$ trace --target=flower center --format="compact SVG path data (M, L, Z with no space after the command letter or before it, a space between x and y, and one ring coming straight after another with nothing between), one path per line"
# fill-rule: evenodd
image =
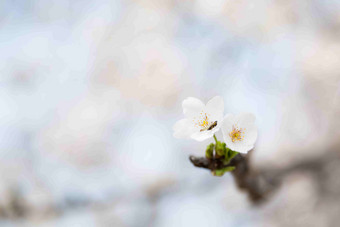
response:
M202 118L199 122L198 120L198 124L201 128L205 128L208 127L209 123L209 121L206 113L203 118L203 120Z
M208 117L206 113L201 112L201 115L199 120L195 122L195 125L199 127L200 129L201 127L201 132L206 130L210 130L214 128L217 124L217 121L213 122L210 122Z
M236 128L233 124L232 130L229 134L229 135L231 138L232 142L238 141L242 141L244 138L244 133L245 129L240 128L240 130L236 125Z

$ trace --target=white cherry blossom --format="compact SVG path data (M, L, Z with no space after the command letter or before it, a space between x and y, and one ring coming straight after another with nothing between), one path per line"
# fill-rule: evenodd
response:
M179 138L190 138L194 139L198 141L202 141L207 139L211 137L220 129L223 118L224 106L223 100L220 96L216 96L209 101L206 105L200 100L196 98L190 97L185 99L182 104L184 114L186 118L178 121L173 127L174 133L174 137Z
M250 113L241 113L243 114L235 115L229 114L224 117L221 128L224 140L228 148L232 149L231 150L243 153L246 153L253 148L257 138L257 128L255 124L255 116Z

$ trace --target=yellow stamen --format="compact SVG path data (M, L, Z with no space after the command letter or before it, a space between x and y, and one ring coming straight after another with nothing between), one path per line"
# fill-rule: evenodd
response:
M206 128L209 124L208 118L206 114L205 115L205 116L202 121L200 121L198 122L199 126L203 127L201 128Z
M196 125L197 126L201 129L200 131L210 130L208 129L215 124L213 123L215 122L210 122L207 114L202 112L199 114L201 115L199 120L198 121L194 120Z
M242 141L244 138L244 131L246 130L241 128L240 130L236 125L236 128L233 124L232 130L229 134L229 135L231 138L232 142L238 141Z

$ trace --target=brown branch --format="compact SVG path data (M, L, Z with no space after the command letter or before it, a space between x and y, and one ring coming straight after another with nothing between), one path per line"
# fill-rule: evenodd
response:
M191 155L189 158L190 160L196 167L209 169L212 171L220 169L231 166L235 165L230 163L226 165L225 165L221 159L208 159L204 157L196 157Z
M228 164L223 164L222 160L218 159L208 159L204 157L200 157L190 156L189 158L193 165L197 167L208 169L212 171L220 169L231 166L236 166L235 170L232 173L237 184L239 188L247 191L251 200L256 203L261 201L265 199L273 190L278 183L259 174L255 171L250 168L248 158L247 156L241 154L237 154Z
M240 154L237 155L225 166L222 161L218 159L208 159L204 157L200 157L190 156L189 158L193 165L197 167L208 169L212 171L230 166L235 166L236 168L231 172L235 180L238 187L248 193L249 197L254 204L259 204L267 200L274 191L279 188L283 178L289 174L301 171L307 171L319 176L330 161L340 159L340 156L335 153L330 153L330 152L319 157L297 161L284 168L264 168L261 170L256 170L250 166L249 156Z

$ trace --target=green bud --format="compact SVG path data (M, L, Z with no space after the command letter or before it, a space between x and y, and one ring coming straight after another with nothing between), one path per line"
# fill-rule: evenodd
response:
M221 157L225 155L226 153L226 144L224 143L219 142L221 141L217 141L216 146L216 154Z
M206 153L205 154L207 159L212 159L213 157L214 145L215 147L214 143L212 143L208 145L206 149Z

